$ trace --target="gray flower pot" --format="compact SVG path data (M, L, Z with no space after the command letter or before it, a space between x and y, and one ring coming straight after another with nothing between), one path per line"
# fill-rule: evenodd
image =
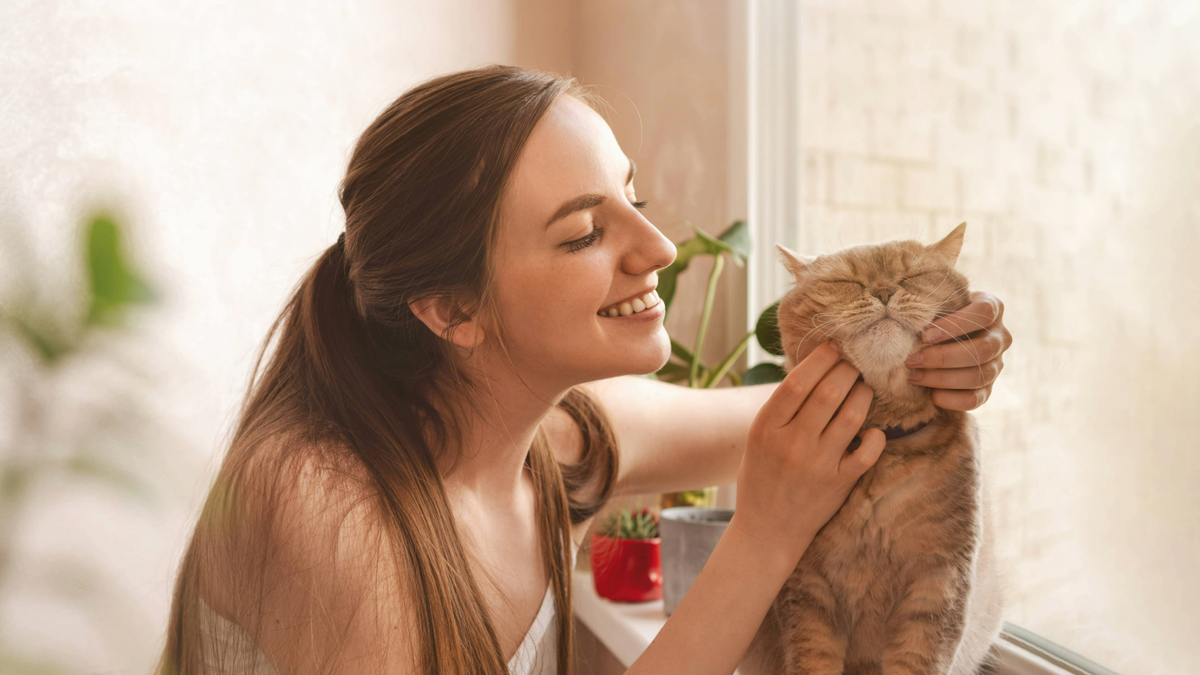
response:
M734 511L727 509L714 509L694 507L672 507L660 511L659 533L661 540L661 552L664 610L669 617L699 574L727 527Z

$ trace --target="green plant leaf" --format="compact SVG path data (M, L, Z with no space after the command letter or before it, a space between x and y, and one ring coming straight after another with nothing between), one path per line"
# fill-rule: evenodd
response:
M91 303L86 323L90 325L114 325L120 322L127 307L157 301L158 295L133 270L125 258L121 248L121 235L120 226L110 214L98 213L91 217L86 227L86 264L90 283Z
M687 347L673 338L670 338L672 355L688 363L692 362L693 356L693 352Z
M28 342L46 363L54 363L70 351L71 347L64 344L59 340L33 326L20 316L13 314L5 316L12 325L17 333Z
M692 227L695 233L694 239L698 241L701 248L701 253L717 256L723 253L728 253L740 264L745 257L731 245L693 225Z
M740 220L735 222L716 238L687 221L682 222L696 232L693 236L677 244L676 258L669 266L658 272L657 292L664 303L664 310L669 311L677 285L677 276L686 270L695 255L719 255L724 252L730 254L737 266L742 266L749 253L750 243L749 232L745 222Z
M655 373L658 380L672 383L682 381L687 379L689 372L689 366L671 361L667 363Z
M778 324L777 311L781 302L777 301L765 310L760 316L756 324L755 334L760 345L764 350L773 355L778 356L784 356Z
M714 263L710 273L701 314L693 349L693 356L688 386L695 387L701 382L699 370L700 364L700 355L703 349L712 308L715 299L716 287L724 265L724 258L718 254L714 259Z
M748 345L751 337L755 335L754 331L746 334L736 347L720 362L711 370L709 375L703 379L703 388L712 388L721 381L730 370L733 364L736 360L744 351Z
M658 272L656 291L664 305L664 313L669 312L677 284L677 276L686 266L677 266L675 262Z
M749 231L745 221L741 220L737 220L728 227L725 231L718 235L718 239L730 246L736 254L734 258L735 263L740 267L746 258L748 258L750 252L751 242ZM741 260L737 259L740 254Z
M703 239L700 233L705 237L712 238L690 222L686 220L682 222L694 231L695 235L677 245L677 255L673 264L680 266L680 271L686 268L694 256L705 254L713 254L713 247Z
M756 365L745 372L742 377L744 386L768 383L779 382L784 379L785 373L780 365L770 362L764 362Z

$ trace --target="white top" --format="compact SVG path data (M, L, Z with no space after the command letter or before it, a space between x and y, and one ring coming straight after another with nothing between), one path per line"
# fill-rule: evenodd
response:
M208 606L201 597L200 603L202 642L207 670L218 675L235 675L230 669L218 667L211 656L210 649L216 644L223 644L224 653L233 656L234 664L253 663L249 670L239 668L239 675L277 675L277 672L241 626L222 617ZM511 675L557 675L557 653L558 623L554 608L552 584L548 584L545 596L529 630L508 663L508 669ZM571 541L571 571L575 566L578 547Z
M557 675L557 658L558 618L554 611L553 584L549 583L541 606L529 630L512 658L508 661L508 669L511 675ZM573 573L577 557L578 548L572 539L571 544L571 565L568 572Z

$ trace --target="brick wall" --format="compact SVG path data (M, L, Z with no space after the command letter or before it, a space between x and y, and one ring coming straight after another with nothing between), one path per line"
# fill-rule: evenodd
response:
M1200 468L1189 452L1148 453L1153 459L1131 461L1150 427L1164 444L1196 445L1175 409L1200 403L1193 380L1198 362L1176 336L1195 335L1197 302L1176 289L1193 281L1185 266L1172 268L1178 282L1161 283L1154 270L1171 246L1192 245L1179 260L1194 254L1200 205L1178 173L1199 178L1200 134L1195 133L1200 63L1192 36L1200 29L1195 3L1051 3L979 0L804 0L802 4L802 253L820 253L859 243L911 237L930 243L963 220L969 222L959 268L1006 303L1005 321L1017 340L991 400L979 412L1003 560L1009 572L1008 620L1027 626L1122 672L1197 671L1200 653L1186 635L1200 633L1196 611L1200 582L1165 561L1185 552L1194 561L1200 549L1195 517L1197 500L1186 486ZM1167 402L1134 412L1120 402L1132 383ZM1109 366L1123 354L1156 354L1137 368L1114 370ZM1145 522L1177 524L1153 535ZM1168 494L1156 504L1139 495Z

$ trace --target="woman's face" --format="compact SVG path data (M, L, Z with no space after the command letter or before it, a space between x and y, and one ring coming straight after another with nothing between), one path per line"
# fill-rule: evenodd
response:
M676 247L637 209L630 162L602 117L579 99L564 95L550 108L536 126L520 154L502 204L494 266L498 309L504 322L509 354L523 377L557 388L618 375L652 373L669 359L671 345L663 324L662 302L627 316L610 317L605 310L629 301L630 309L657 287L657 271L675 260Z

